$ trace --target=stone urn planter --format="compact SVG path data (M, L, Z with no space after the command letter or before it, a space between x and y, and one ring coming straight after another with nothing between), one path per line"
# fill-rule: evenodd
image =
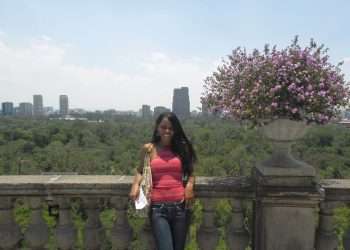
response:
M262 164L270 167L291 168L297 168L306 167L307 164L294 158L291 153L291 145L304 136L309 126L303 121L297 121L286 119L277 119L261 127L261 131L264 135L272 144L273 148L273 152L269 158L262 162Z
M264 136L272 143L273 149L272 153L268 158L257 164L257 167L263 176L278 177L278 183L286 183L284 179L288 177L291 182L290 185L300 184L301 179L309 178L313 179L316 175L315 169L310 165L294 158L291 153L291 145L304 136L309 126L307 125L305 121L297 121L286 119L278 119L263 125L260 129Z

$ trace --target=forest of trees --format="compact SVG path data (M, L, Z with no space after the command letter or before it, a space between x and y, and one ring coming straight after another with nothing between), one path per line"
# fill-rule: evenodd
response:
M132 175L134 171L142 144L149 141L153 131L154 121L128 116L122 116L100 122L22 119L0 118L0 174L39 174L43 172L74 172L80 174L117 174ZM184 129L193 143L199 159L196 168L196 175L207 176L226 176L249 175L254 164L265 157L271 149L270 145L261 135L257 129L240 126L237 122L216 118L193 118L183 122ZM304 138L293 146L293 153L295 157L303 160L314 166L320 173L321 178L348 178L350 174L350 129L334 124L323 126L313 126Z

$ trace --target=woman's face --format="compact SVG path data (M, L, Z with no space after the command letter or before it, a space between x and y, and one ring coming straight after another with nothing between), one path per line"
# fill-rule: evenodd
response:
M159 124L157 129L158 135L159 135L161 139L161 143L164 145L169 145L171 144L171 140L173 136L174 133L172 125L168 118L164 117L160 123Z

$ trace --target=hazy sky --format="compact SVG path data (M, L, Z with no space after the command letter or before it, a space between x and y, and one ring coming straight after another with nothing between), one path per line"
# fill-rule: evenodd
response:
M142 104L171 107L173 89L182 86L189 86L191 109L200 106L200 97L203 90L203 81L236 46L262 49L265 43L274 44L281 48L287 45L295 35L299 35L301 43L305 44L312 38L330 48L329 54L332 62L346 61L342 69L350 81L350 32L349 23L350 1L321 1L295 0L291 1L245 0L210 1L200 0L119 1L59 0L0 0L0 102L13 101L16 105L20 102L32 102L32 94L43 94L44 105L58 107L58 94L68 94L71 108L99 109L138 110Z

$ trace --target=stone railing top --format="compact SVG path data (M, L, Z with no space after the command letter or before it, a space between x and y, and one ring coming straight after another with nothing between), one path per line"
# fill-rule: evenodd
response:
M350 202L350 179L325 179L320 181L322 182L320 183L322 187L325 191L325 199L329 201L339 201Z
M123 196L128 194L133 178L132 176L108 175L6 175L0 176L0 195L14 196L33 195L39 195L43 196L50 195L111 195L118 195ZM249 178L245 177L196 177L196 193L197 197L239 197L248 199L253 198L253 186Z
M0 196L23 196L30 195L34 196L59 195L70 195L74 196L85 195L103 195L110 196L114 195L127 196L134 176L108 175L56 175L4 175L0 176ZM255 194L253 181L247 177L196 177L196 197L215 197L219 198L226 197L234 197L248 199L254 199ZM350 179L325 179L320 182L322 188L325 190L326 200L342 201L346 201L350 202Z
M331 189L350 189L350 179L323 179L325 180L321 180L321 184L324 188Z
M35 184L78 184L99 184L103 185L108 184L131 184L133 176L107 175L2 175L0 178L0 185L7 184L12 185Z

